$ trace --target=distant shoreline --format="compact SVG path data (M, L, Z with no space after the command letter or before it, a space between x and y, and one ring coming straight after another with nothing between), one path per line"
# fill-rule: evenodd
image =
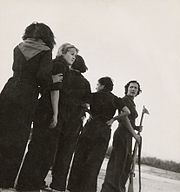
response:
M153 167L165 170L174 172L179 173L180 173L180 163L177 163L173 161L166 160L162 160L158 158L154 157L142 157L141 160L141 164L147 165ZM112 147L109 147L106 153L106 158L109 158L112 150Z

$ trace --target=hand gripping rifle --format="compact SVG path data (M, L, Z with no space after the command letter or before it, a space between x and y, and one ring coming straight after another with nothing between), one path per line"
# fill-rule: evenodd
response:
M142 138L141 136L141 140L139 145L137 141L136 140L133 151L132 158L131 168L129 176L129 181L128 192L134 192L133 180L135 176L135 165L136 161L137 151L138 149L138 158L139 174L139 192L141 192L141 161L140 163L141 159L141 152L142 142ZM144 114L149 114L149 111L144 107L146 106L143 106L140 122L140 126L142 126L143 118L144 118ZM138 131L139 136L140 135L140 131Z

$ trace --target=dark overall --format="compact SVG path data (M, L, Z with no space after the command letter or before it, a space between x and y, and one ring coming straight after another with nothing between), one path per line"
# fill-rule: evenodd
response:
M56 155L52 171L52 179L51 188L58 190L65 190L67 177L70 165L75 148L80 132L82 129L82 122L83 124L82 118L85 114L83 107L90 93L90 87L89 82L85 79L81 73L70 69L70 71L67 78L63 85L62 96L60 105L61 129Z
M103 183L101 192L125 192L125 186L129 175L131 163L132 159L131 160L132 154L132 137L130 133L127 129L123 124L123 122L119 122L119 125L117 129L114 134L113 141L113 146L110 158L108 164L105 178L104 183ZM136 128L135 123L135 119L137 118L137 114L134 102L130 97L126 96L123 99L124 103L129 109L131 113L129 116L130 121L133 127Z
M36 110L35 117L33 121L33 129L32 138L28 148L28 151L26 155L22 169L19 176L18 183L16 188L19 190L29 191L30 190L36 190L41 188L44 184L44 180L49 170L49 169L53 162L57 144L59 133L60 131L58 125L56 128L50 129L49 126L52 119L53 114L50 93L51 90L62 90L62 83L55 83L48 87L46 92L43 94L39 100L37 109ZM69 71L69 67L65 60L61 57L57 57L57 58L53 60L53 67L52 74L54 75L62 73L65 80Z
M120 110L124 107L123 103L120 98L118 98L110 92L106 91L99 91L101 92L93 93L90 102L90 110L93 117L87 122L79 139L75 153L71 170L68 185L68 189L72 192L96 192L97 188L97 179L108 145L110 139L111 129L106 123L109 120L114 116L116 109Z
M0 95L0 187L5 188L13 187L16 176L21 163L22 159L29 136L31 128L31 125L34 115L38 100L39 91L39 87L42 88L48 84L48 78L52 69L51 63L51 59L52 55L51 50L45 46L45 50L37 51L37 53L31 57L27 59L20 50L19 46L23 47L29 54L34 51L36 47L32 48L29 45L26 50L26 44L22 43L14 49L14 56L13 69L14 73L12 78L9 79L2 91Z

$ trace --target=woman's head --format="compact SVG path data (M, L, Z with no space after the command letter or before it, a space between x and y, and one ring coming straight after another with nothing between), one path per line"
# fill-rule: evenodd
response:
M69 43L64 43L66 44L61 45L59 49L58 50L57 55L58 57L61 56L65 59L68 64L71 65L73 64L76 58L76 54L77 55L79 50L73 45Z
M81 73L85 73L88 69L83 58L79 55L77 55L75 61L72 65L71 68L77 70Z
M41 40L51 49L53 49L55 44L55 42L54 35L51 29L46 24L42 23L35 22L31 24L25 29L25 32L22 38L24 40L26 40L28 38L32 38L36 40L42 39Z
M113 83L112 79L109 77L103 77L98 80L98 81L96 90L99 91L104 90L108 91L112 91L113 89L114 84Z
M138 95L142 92L139 82L135 81L137 80L131 80L133 81L129 81L125 86L125 95L131 96L134 97Z

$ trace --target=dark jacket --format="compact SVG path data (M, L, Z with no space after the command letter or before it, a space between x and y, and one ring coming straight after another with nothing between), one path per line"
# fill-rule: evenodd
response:
M130 97L126 95L126 97L125 95L122 99L125 105L129 108L130 112L130 115L128 117L131 123L131 124L136 131L137 128L135 124L135 121L138 116L138 114L136 110L136 106L134 102L131 98L132 97ZM119 131L123 132L124 133L130 134L127 128L125 127L127 126L124 126L122 121L120 121L119 124Z
M34 56L31 58L27 60L23 54L18 46L14 48L14 60L12 70L13 68L13 75L14 76L9 79L1 93L0 98L0 102L4 102L8 101L18 105L23 109L30 112L34 113L38 99L39 92L39 88L43 89L48 86L51 72L52 70L52 66L51 62L52 56L51 50L42 50Z
M67 77L63 82L63 86L61 98L60 103L60 111L63 121L68 121L70 117L71 118L80 118L84 115L83 106L86 102L86 101L89 96L91 92L90 85L87 79L79 72L74 70L70 70Z
M108 91L100 91L98 92L92 93L90 99L89 98L90 106L90 112L92 117L86 124L82 135L86 137L93 138L102 137L106 138L110 133L110 127L105 123L109 120L115 115L116 110L117 110L121 111L124 106L124 104L121 98L119 98L112 93Z
M67 63L61 55L60 57L56 57L56 58L52 60L53 69L52 67L51 75L56 75L61 73L63 76L63 82L53 83L52 84L52 79L51 77L51 82L46 88L43 92L39 100L38 107L38 113L43 113L40 115L44 115L51 114L51 116L53 112L52 109L51 99L50 92L54 90L61 90L60 92L60 96L61 98L62 87L64 82L67 77L68 71L69 73L69 68ZM42 119L44 118L42 117L36 117Z

